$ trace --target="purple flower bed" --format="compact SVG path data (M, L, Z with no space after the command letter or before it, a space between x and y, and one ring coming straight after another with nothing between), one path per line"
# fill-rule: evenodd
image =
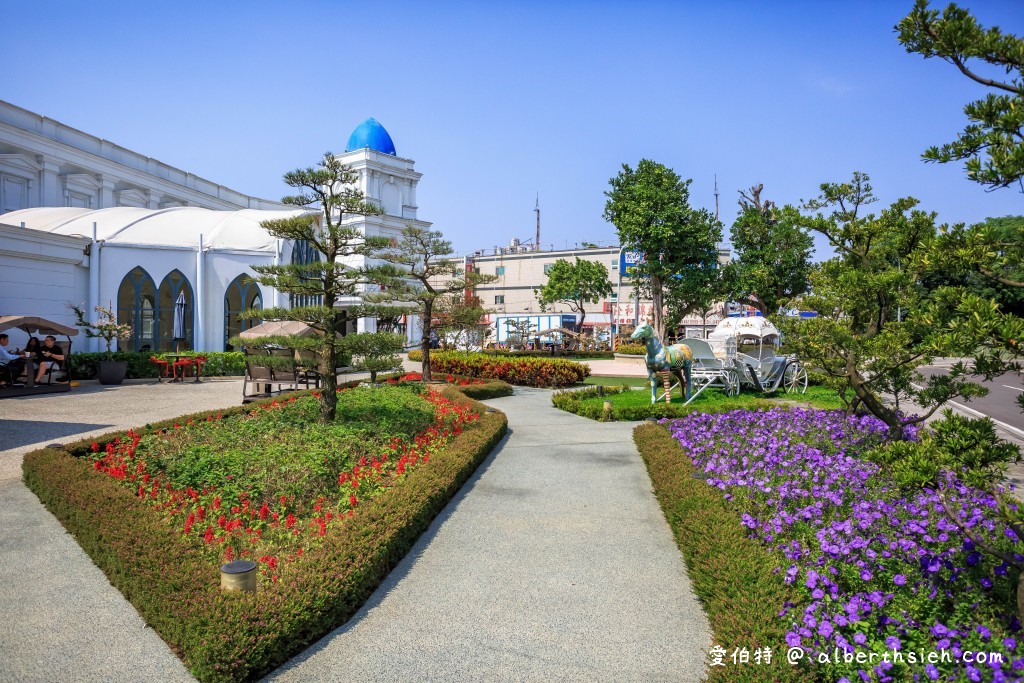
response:
M786 582L796 584L805 598L796 604L779 605L779 616L788 626L785 648L801 647L823 681L915 680L1016 681L1024 679L1015 596L1018 571L975 547L945 512L937 490L903 491L889 482L877 464L859 456L885 440L886 426L874 417L847 418L842 412L778 408L762 412L740 411L717 415L696 413L667 423L709 485L719 487L737 509L738 521L750 529L750 537L778 556ZM996 516L997 502L990 494L971 489L950 478L941 490L962 527L1007 554L1021 558L1019 540ZM972 653L997 653L982 658Z

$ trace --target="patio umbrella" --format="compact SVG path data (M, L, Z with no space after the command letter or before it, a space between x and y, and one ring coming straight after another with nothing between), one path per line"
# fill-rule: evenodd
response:
M185 298L184 291L180 291L174 306L173 331L173 338L175 342L175 352L178 352L178 343L187 339L186 320L187 303Z
M239 337L243 339L256 339L271 336L296 336L307 337L317 335L318 331L302 322L296 321L267 321L240 332Z
M0 331L15 328L21 329L28 334L60 335L71 336L76 336L79 332L76 328L67 326L36 316L1 316L0 321Z

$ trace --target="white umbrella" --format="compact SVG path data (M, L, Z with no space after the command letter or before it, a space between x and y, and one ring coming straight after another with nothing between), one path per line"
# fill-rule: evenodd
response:
M238 336L243 339L256 339L269 336L301 336L308 337L319 333L318 331L306 324L299 321L272 321L267 321L243 331Z
M173 330L173 338L175 342L175 347L177 352L178 341L187 340L186 319L187 303L185 298L184 291L180 291L174 307Z

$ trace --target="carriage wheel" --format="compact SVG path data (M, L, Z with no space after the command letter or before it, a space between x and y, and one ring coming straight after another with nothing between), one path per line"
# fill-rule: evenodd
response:
M800 361L792 361L786 365L784 372L783 385L785 393L798 393L802 394L806 393L809 381L808 373Z

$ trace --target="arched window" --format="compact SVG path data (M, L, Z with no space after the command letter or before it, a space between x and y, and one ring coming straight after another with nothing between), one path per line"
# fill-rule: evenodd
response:
M296 240L293 246L291 261L292 265L304 265L314 263L319 263L321 260L321 253L306 240ZM322 302L322 298L318 296L311 296L292 294L289 296L290 302L290 307L295 308L296 307L318 305ZM309 277L316 280L320 279L320 273L310 273Z
M123 279L119 287L117 302L117 317L119 323L129 323L132 327L132 337L120 347L125 350L142 351L154 350L157 336L155 310L155 305L157 292L153 279L142 267L134 267Z
M247 275L243 274L237 277L228 285L225 295L224 305L225 315L225 324L224 347L226 351L234 350L229 341L243 331L262 322L257 319L239 319L239 314L244 311L252 309L263 309L262 295L258 285Z
M156 309L157 349L163 351L169 351L177 349L194 349L193 343L194 315L194 302L193 291L187 279L179 270L175 269L166 276L161 283L158 292ZM181 340L174 340L174 325L175 305L178 297L183 291L185 298L185 337Z

